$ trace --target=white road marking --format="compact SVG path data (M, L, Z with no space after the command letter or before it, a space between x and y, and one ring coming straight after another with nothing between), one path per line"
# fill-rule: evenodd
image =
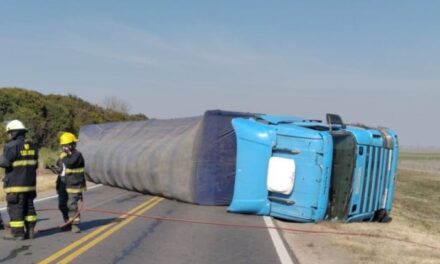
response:
M284 243L281 238L277 230L273 228L268 228L268 230L275 248L281 263L282 264L292 264L294 263L291 258L286 248ZM263 218L267 227L275 227L275 226L271 218L267 216L263 216Z
M34 204L35 203L56 198L58 197L58 195L54 195L52 196L51 196L39 199L34 200ZM88 187L87 190L91 190L96 188L99 187L103 186L102 184L98 184L91 187ZM0 208L0 211L4 211L8 208L6 207L2 207L4 208Z

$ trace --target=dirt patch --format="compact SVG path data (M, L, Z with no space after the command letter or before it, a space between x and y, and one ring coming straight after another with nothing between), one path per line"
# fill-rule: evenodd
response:
M284 239L291 249L294 254L297 261L302 264L315 263L344 264L353 263L354 259L346 249L342 247L335 247L327 235L316 234L309 231L325 231L329 229L324 226L319 224L309 223L305 224L301 223L293 223L279 220L275 220L276 225L281 228L300 230L295 232L283 230L281 233Z

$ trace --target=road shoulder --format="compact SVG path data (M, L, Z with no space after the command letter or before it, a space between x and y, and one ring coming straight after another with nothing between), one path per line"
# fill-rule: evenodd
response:
M341 264L350 263L354 261L347 252L345 252L340 248L335 247L325 235L319 234L307 233L308 230L317 231L322 230L322 227L314 223L292 223L274 219L275 225L282 229L287 229L300 230L304 232L295 232L284 230L280 231L285 241L295 256L297 262L302 264L315 263Z

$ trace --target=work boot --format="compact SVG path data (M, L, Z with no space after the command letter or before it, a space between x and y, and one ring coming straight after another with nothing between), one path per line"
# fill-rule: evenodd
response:
M60 231L70 231L71 229L71 223L69 223L69 218L65 216L63 217L64 221L64 226L63 224L60 228Z
M30 228L30 229L26 231L24 238L27 239L34 239L35 237L35 232L34 228Z
M71 225L72 229L72 232L75 233L80 233L81 232L80 228L78 224L73 224Z
M72 229L72 225L70 224L65 224L60 227L60 231L70 231Z
M25 225L25 236L24 234L25 239L34 239L35 237L35 222L26 222Z
M4 230L5 228L3 222L0 221L0 230Z

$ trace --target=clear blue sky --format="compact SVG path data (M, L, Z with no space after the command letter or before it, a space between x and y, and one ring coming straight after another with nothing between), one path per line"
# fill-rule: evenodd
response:
M131 113L141 112L151 117L164 118L198 115L209 109L222 109L324 118L326 112L340 113L346 121L393 127L399 133L402 146L440 146L440 117L440 1L192 1L4 1L0 2L0 87L15 86L36 90L43 93L74 94L99 105L107 95L120 97L131 105Z

